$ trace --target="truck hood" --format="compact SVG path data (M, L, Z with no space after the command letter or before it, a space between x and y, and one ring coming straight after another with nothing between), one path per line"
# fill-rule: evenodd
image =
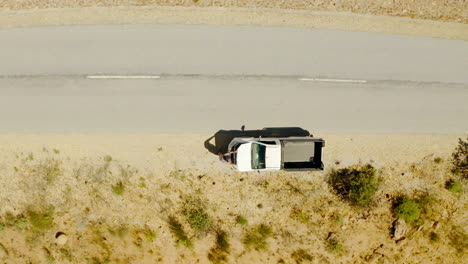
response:
M237 150L237 156L236 165L238 170L241 171L250 171L252 170L251 161L251 149L252 143L244 143L246 144L241 144Z

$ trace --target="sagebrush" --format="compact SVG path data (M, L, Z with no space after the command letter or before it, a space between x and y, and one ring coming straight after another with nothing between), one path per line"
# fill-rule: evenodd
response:
M200 232L207 231L211 226L212 221L210 217L206 211L206 205L201 199L192 197L188 197L185 201L183 206L182 213L185 218L189 224L195 231Z
M336 170L335 169L330 172L328 181L334 191L343 199L350 202L354 206L362 207L371 205L373 201L373 196L378 189L379 181L377 174L377 170L370 164L364 165L356 165L354 166Z
M452 154L453 170L454 174L458 174L462 177L466 179L468 178L468 138L467 136L467 141L465 141L460 138L458 140L458 144L456 148Z

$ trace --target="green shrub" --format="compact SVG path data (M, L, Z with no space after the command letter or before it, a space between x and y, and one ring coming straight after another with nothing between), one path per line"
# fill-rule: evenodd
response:
M342 225L344 220L344 217L336 213L333 216L333 222L338 225Z
M151 229L147 227L143 230L143 233L147 241L152 242L153 242L156 237L156 233Z
M105 162L109 163L110 162L114 159L109 155L105 155L107 156L103 156L105 157L103 158Z
M336 193L343 199L349 201L352 205L360 207L368 206L372 204L374 195L378 188L379 181L376 170L371 164L362 165L358 165L351 167L336 170L332 170L329 176L328 182Z
M413 223L417 220L418 220L421 214L421 208L420 203L416 200L410 199L406 197L402 197L397 199L396 203L394 205L394 213L396 217L402 219L408 223Z
M216 232L216 240L215 244L210 250L208 253L208 259L213 263L222 263L227 261L227 257L229 253L230 247L228 236L226 232L222 230L220 230Z
M38 231L44 231L49 229L52 228L53 224L53 217L54 209L53 207L49 207L49 209L45 212L36 211L32 211L32 210L28 211L28 215L29 223L30 223L33 230Z
M67 260L69 261L67 262L71 262L73 261L73 257L69 250L65 249L66 248L61 248L60 251L61 255Z
M339 254L343 251L343 247L341 243L340 243L335 239L330 239L328 240L327 241L327 250L330 252L334 254Z
M236 218L236 222L241 225L248 225L248 220L244 217L242 215L238 215Z
M102 232L102 227L101 223L91 222L87 227L91 233L92 237L89 242L94 246L96 246L96 248L99 252L98 256L93 257L89 263L110 263L110 257L112 253L111 249L112 247L108 240L106 238L106 234L105 236Z
M460 182L452 180L450 180L446 182L445 188L451 192L456 193L461 193L462 191L462 186Z
M168 219L169 229L176 239L176 244L181 244L188 248L192 248L193 246L191 239L189 238L184 230L182 224L174 217L169 215Z
M140 182L139 187L142 188L146 188L147 186L145 182L145 178L141 177L139 178Z
M118 183L112 186L112 190L114 194L119 195L123 195L124 191L125 191L125 187L123 183L120 180Z
M435 163L438 164L439 164L443 161L442 158L438 157L435 157L434 160Z
M440 238L438 234L434 232L431 232L429 236L431 242L436 243L440 241Z
M196 231L201 232L205 231L209 229L211 225L211 220L209 216L206 212L206 207L204 203L199 199L197 199L190 197L186 199L182 212L183 215L191 227Z
M467 141L463 141L460 137L458 143L458 144L456 148L452 154L453 169L451 170L455 173L453 174L461 175L464 179L468 178L468 138L467 136Z
M305 224L309 223L310 219L310 215L306 212L302 210L297 207L293 207L291 210L289 217L292 219L293 219L304 224Z
M44 256L47 261L47 263L53 263L55 262L55 258L54 257L48 248L44 247L43 248Z
M121 226L114 229L110 229L108 230L111 235L118 237L123 240L128 233L129 231L129 228L125 226Z
M403 220L412 225L417 226L421 226L425 221L430 220L434 220L438 217L432 206L436 201L434 197L424 192L417 192L412 199L405 196L401 196L394 200L393 205L393 212L396 217Z
M309 262L313 260L313 257L309 254L308 254L306 250L302 249L297 249L299 250L295 250L291 255L291 258L298 264L305 262Z
M38 176L43 178L49 184L55 181L56 178L61 175L62 172L61 167L61 161L60 161L56 159L47 159L32 167L34 174Z
M437 214L435 214L432 208L432 204L434 204L435 200L433 196L432 196L427 193L419 193L417 197L417 202L419 203L421 210L420 220L416 223L418 224L422 224L425 220L430 219L434 220Z
M22 216L20 216L16 219L15 226L18 228L22 229L27 228L28 224L28 222L27 218L21 215Z
M4 230L5 228L5 224L1 223L0 224L0 232Z
M455 226L453 226L451 231L449 235L450 243L451 246L455 248L458 254L463 255L465 251L468 246L468 236L467 236L462 228Z
M6 227L16 227L22 229L27 227L28 225L28 221L26 217L23 214L15 215L14 214L10 212L6 212L4 216L5 221L4 219L3 226Z
M263 250L267 249L268 245L266 239L270 237L272 234L272 228L263 224L260 224L246 232L242 240L244 244L248 249Z
M221 250L224 252L229 252L230 246L227 232L226 232L222 230L218 230L216 234L216 246Z

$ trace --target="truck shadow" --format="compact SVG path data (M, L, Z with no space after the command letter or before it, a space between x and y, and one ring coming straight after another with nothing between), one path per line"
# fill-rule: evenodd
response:
M209 138L205 140L204 145L207 150L212 153L216 155L219 153L224 153L228 152L228 146L232 139L236 137L288 137L297 136L302 137L311 135L308 131L299 127L281 127L277 128L265 128L261 130L221 130L217 131L214 135Z

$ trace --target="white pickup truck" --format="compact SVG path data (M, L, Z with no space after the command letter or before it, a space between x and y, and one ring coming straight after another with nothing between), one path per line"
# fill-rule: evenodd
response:
M324 166L322 160L322 149L325 144L324 140L320 138L306 137L299 137L237 137L233 138L228 147L228 152L224 154L220 154L220 158L231 165L236 169L240 171L273 171L281 170L296 171L323 170Z

